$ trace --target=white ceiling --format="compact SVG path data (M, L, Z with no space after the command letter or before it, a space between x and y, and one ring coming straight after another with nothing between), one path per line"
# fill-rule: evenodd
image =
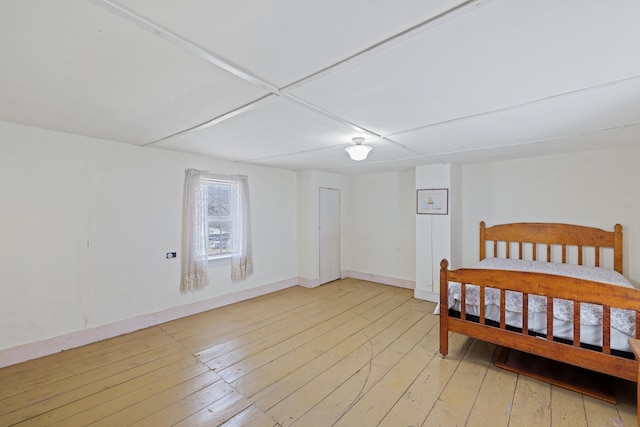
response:
M640 144L640 0L475 0L329 0L315 1L281 0L262 1L158 0L3 0L0 6L0 120L128 143L294 170L311 169L346 174L370 173L444 162L474 162ZM358 135L374 148L367 160L352 162L343 149Z

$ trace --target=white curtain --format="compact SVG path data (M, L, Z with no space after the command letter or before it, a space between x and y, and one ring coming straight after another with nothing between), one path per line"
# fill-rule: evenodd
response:
M245 279L253 274L252 248L251 237L250 209L249 198L249 188L247 176L241 175L233 175L232 180L234 184L233 199L231 204L233 221L232 238L232 246L234 254L231 261L231 278L233 282Z
M181 263L182 272L181 276L180 289L182 293L200 289L208 285L208 268L206 211L207 207L207 193L206 188L203 184L205 173L194 169L187 169L186 173L184 187L183 205Z

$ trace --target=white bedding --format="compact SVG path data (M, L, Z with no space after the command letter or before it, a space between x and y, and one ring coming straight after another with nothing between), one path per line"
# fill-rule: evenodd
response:
M480 262L475 268L523 271L561 275L632 288L635 288L626 278L617 272L607 268L500 258L489 258ZM611 308L611 347L616 350L630 351L627 338L635 335L635 313L631 311ZM581 327L580 340L584 343L598 346L602 346L602 307L597 304L580 304L581 311L580 315ZM553 336L570 340L573 336L573 302L554 298L553 310L554 314ZM546 297L529 295L529 330L546 335ZM522 324L522 293L506 291L506 324L520 328ZM485 288L486 319L499 321L500 292L496 289ZM466 309L468 314L478 316L480 299L478 286L468 285L466 289ZM449 287L448 306L460 312L460 284L450 283ZM439 314L439 306L434 313Z

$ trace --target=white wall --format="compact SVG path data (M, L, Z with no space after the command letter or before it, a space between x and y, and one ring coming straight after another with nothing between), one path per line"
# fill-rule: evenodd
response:
M415 287L416 259L415 194L415 170L354 176L350 178L350 209L348 225L347 266L349 275L376 280L384 283L411 288Z
M640 241L640 199L638 187L640 180L640 147L626 147L605 150L469 165L462 168L463 204L463 264L471 267L479 258L478 234L479 221L484 220L488 226L508 222L553 222L572 223L612 230L615 223L622 223L624 236L624 274L638 286L640 282Z
M296 175L289 171L238 164L156 149L139 147L0 122L0 237L0 277L2 281L2 296L0 300L0 350L69 333L250 290L267 285L284 286L295 284L297 274ZM254 276L240 283L231 284L228 264L212 265L210 270L211 285L203 291L184 295L179 293L180 259L165 260L165 252L180 251L182 189L185 169L190 167L210 170L222 174L237 173L249 175L253 229Z

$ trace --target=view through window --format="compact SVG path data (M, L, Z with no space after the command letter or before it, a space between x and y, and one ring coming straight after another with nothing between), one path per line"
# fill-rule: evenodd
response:
M233 219L231 213L231 204L233 187L231 182L216 180L207 180L207 233L208 239L207 243L208 255L209 258L216 258L233 254L231 234L233 227Z

